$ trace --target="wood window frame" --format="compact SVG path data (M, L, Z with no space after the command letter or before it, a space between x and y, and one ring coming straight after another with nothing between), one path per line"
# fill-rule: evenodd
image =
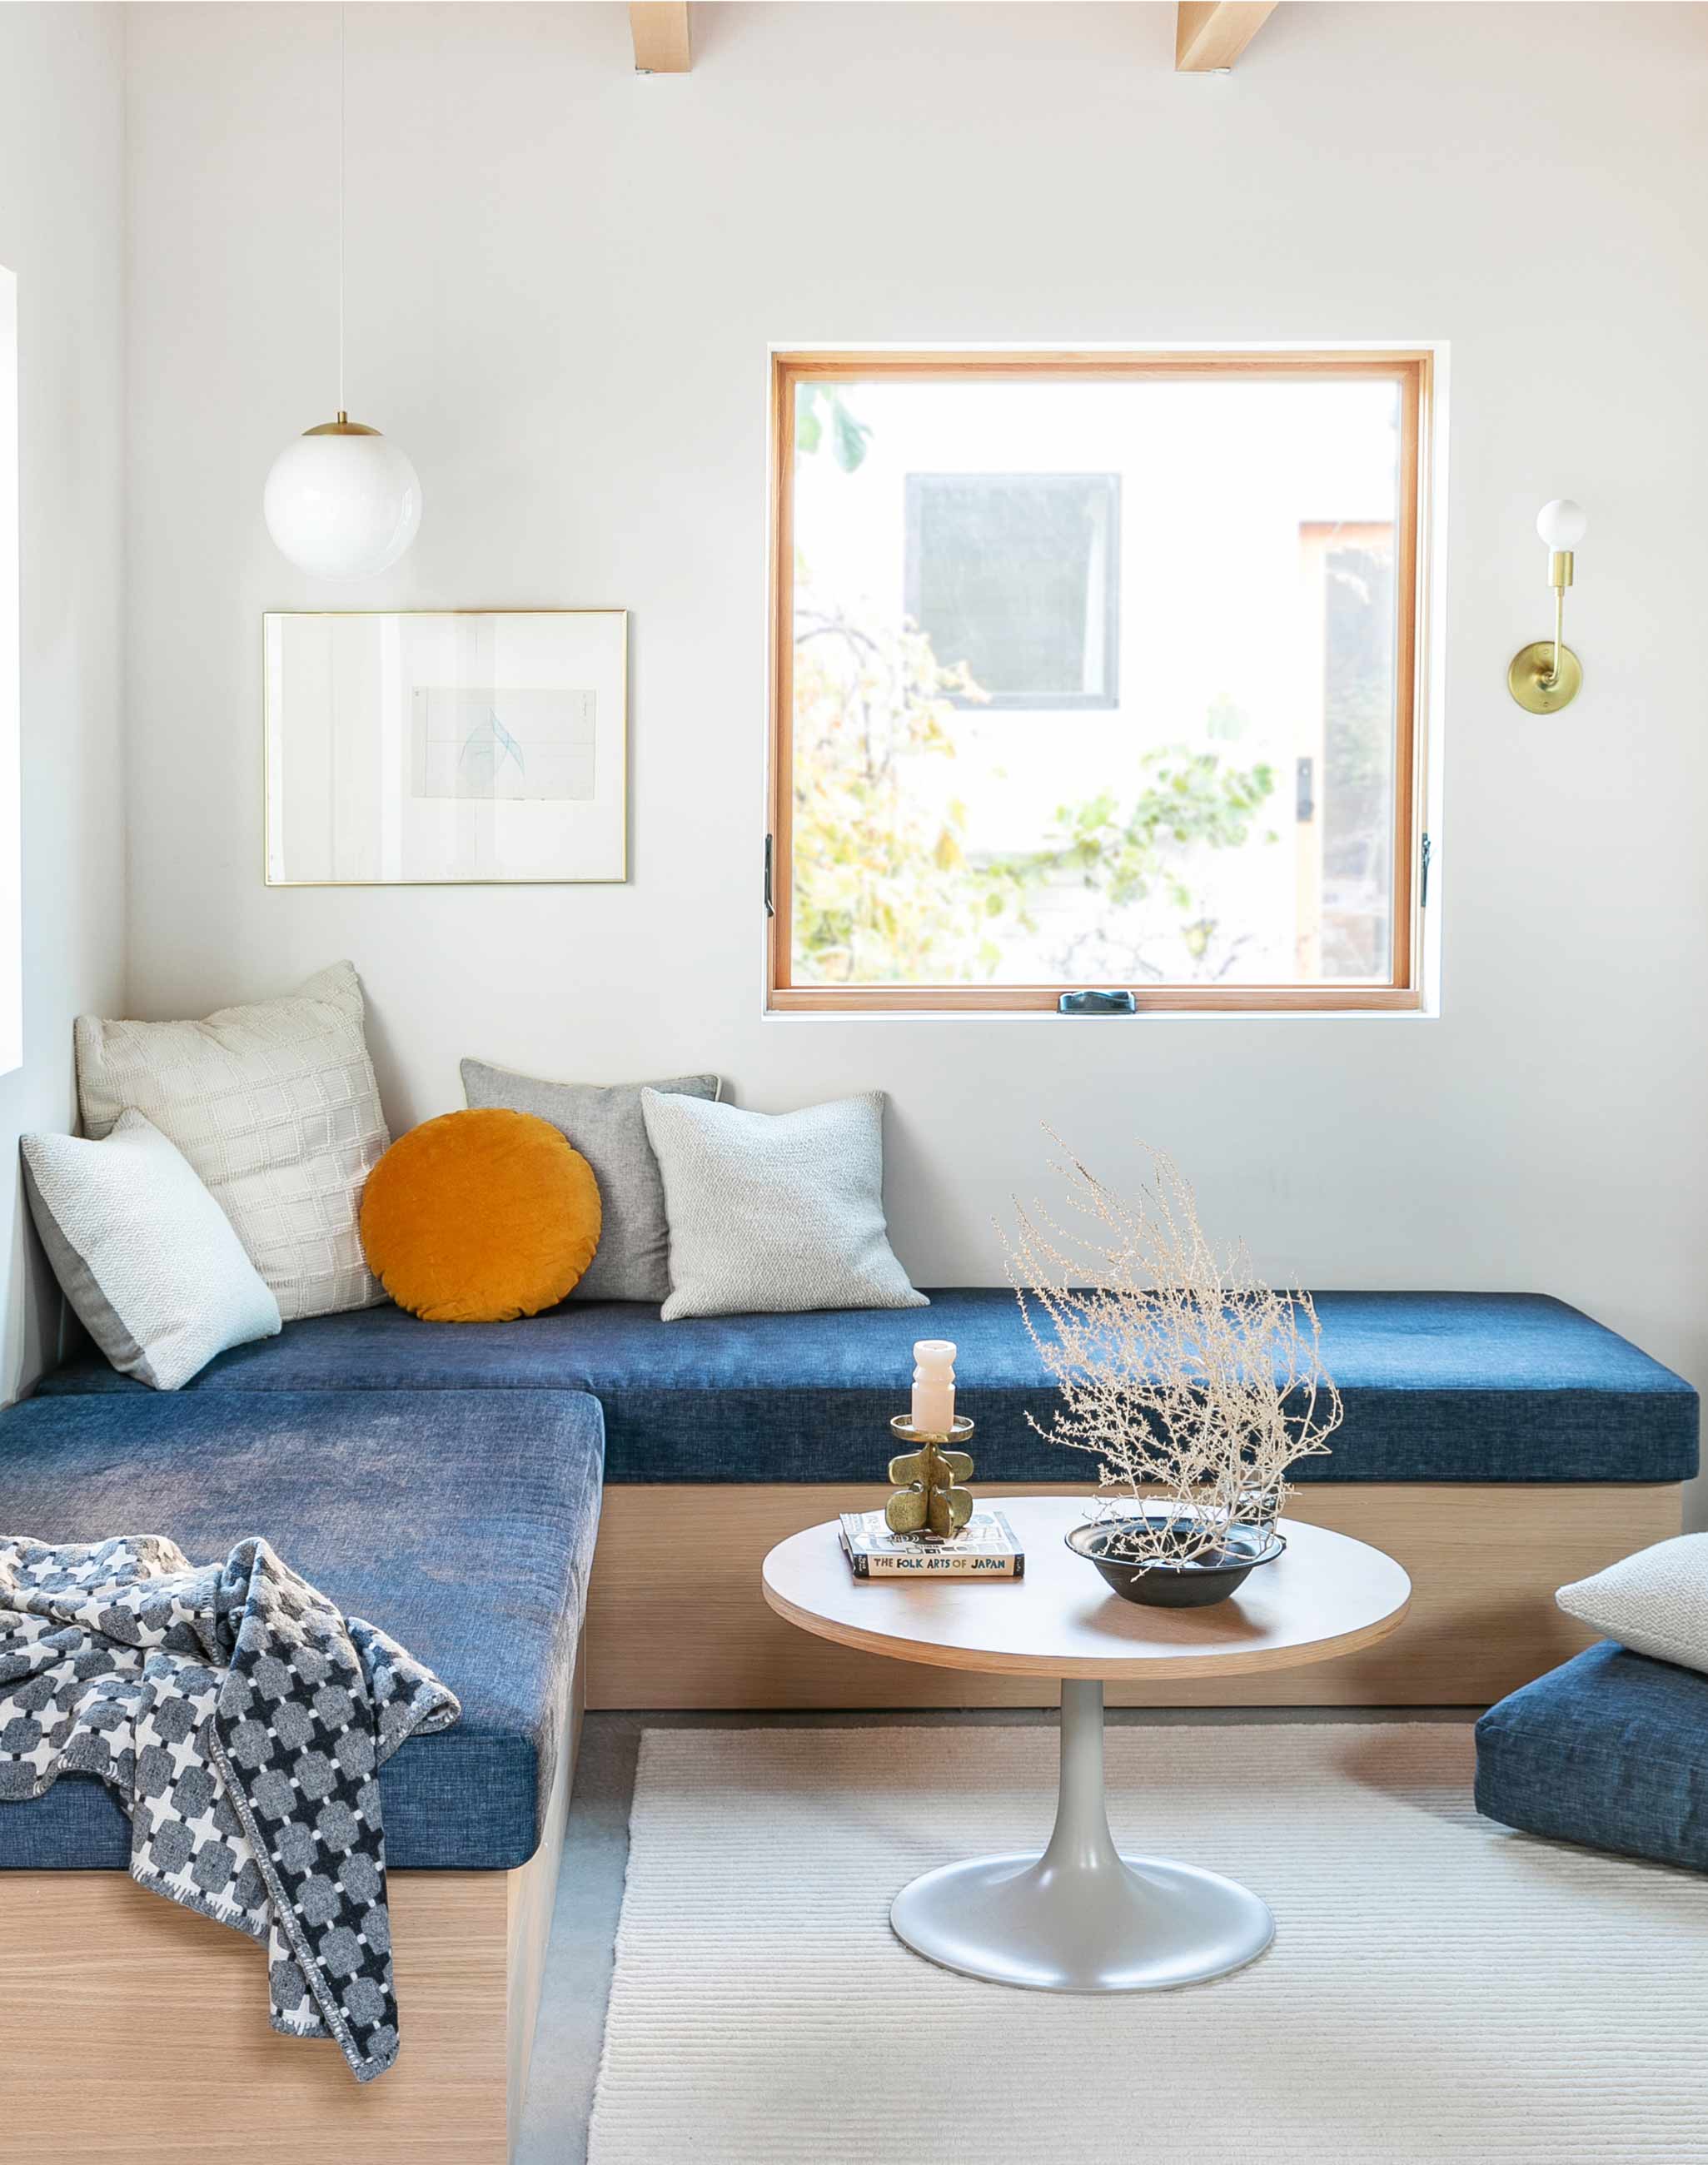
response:
M1390 978L1379 984L1129 984L1137 1010L1179 1013L1405 1012L1422 1008L1423 943L1420 875L1424 788L1429 489L1433 416L1433 353L1428 350L1342 350L1018 351L773 350L771 366L770 710L767 872L767 1011L774 1014L1052 1014L1065 987L1058 983L795 985L793 982L792 900L794 392L800 384L883 381L1183 378L1211 375L1392 380L1400 387L1400 493L1395 531L1395 735Z

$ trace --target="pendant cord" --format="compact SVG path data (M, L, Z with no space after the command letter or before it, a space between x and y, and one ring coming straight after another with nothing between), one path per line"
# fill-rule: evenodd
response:
M345 376L345 149L346 125L345 8L341 0L340 4L338 202L338 414L342 420L346 409Z

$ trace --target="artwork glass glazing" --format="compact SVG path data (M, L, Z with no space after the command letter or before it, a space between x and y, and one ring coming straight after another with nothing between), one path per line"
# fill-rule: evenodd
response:
M617 881L626 877L626 613L619 610L268 614L264 640L266 786L266 877L270 884Z

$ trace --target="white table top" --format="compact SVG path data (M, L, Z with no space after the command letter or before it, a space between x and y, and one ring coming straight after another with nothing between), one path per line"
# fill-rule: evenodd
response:
M835 1521L814 1525L777 1545L763 1563L764 1598L774 1610L805 1630L837 1642L913 1662L994 1673L1094 1678L1228 1675L1302 1664L1347 1654L1386 1637L1405 1619L1411 1583L1401 1566L1378 1549L1327 1529L1283 1518L1288 1551L1276 1562L1255 1569L1234 1596L1216 1605L1194 1609L1165 1609L1125 1602L1107 1587L1093 1564L1065 1547L1065 1535L1087 1516L1083 1500L1061 1497L992 1499L1010 1520L1026 1555L1021 1579L856 1579L841 1548Z

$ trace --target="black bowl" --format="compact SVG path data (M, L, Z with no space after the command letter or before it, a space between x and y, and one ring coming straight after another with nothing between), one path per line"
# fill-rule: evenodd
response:
M1175 1562L1130 1559L1106 1553L1125 1531L1157 1522L1139 1513L1126 1520L1090 1521L1069 1531L1065 1542L1074 1553L1092 1562L1108 1585L1122 1599L1141 1604L1178 1608L1212 1605L1231 1597L1253 1569L1278 1558L1286 1548L1285 1539L1268 1525L1236 1525L1231 1529L1220 1550L1200 1558Z

